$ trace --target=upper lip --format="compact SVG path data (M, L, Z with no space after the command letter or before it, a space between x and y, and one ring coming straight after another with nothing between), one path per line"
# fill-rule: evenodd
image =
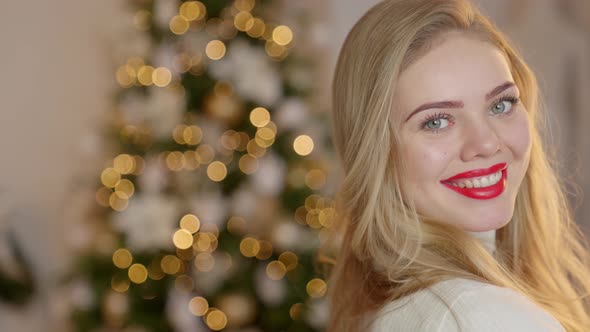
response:
M478 177L486 176L497 172L506 168L507 164L503 162L494 165L488 168L477 169L464 172L455 175L447 179L443 180L443 182L447 182L455 180L462 179Z

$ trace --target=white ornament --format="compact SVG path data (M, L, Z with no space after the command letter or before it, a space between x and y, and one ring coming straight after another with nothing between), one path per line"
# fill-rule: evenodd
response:
M150 156L146 157L145 164L143 171L138 178L138 182L143 192L152 194L156 194L161 192L168 182L168 172L158 159L157 156Z
M329 317L329 311L328 302L323 298L321 299L316 299L310 304L310 309L306 311L306 319L315 329L323 330L327 325Z
M265 264L260 263L258 267L256 272L255 279L256 277L255 290L259 297L266 305L273 306L279 305L285 298L287 291L284 279L277 280L273 280L269 278L266 274L265 269Z
M300 129L309 124L308 117L309 119L309 108L305 102L299 98L292 97L283 101L273 116L274 121L281 130Z
M178 227L178 221L179 205L176 199L162 195L154 194L138 194L131 199L126 210L116 213L113 219L114 227L126 235L126 243L132 251L157 251L158 249L173 250L172 236L174 232Z
M149 87L149 96L146 102L144 113L152 127L154 136L159 139L171 139L174 128L182 121L186 106L186 101L182 93L175 89L171 88Z
M277 68L277 64L273 62L266 54L262 48L253 46L245 41L238 39L231 44L225 57L218 61L215 61L210 64L210 72L213 77L219 80L228 80L232 82L237 92L242 98L249 99L263 106L269 107L274 105L279 99L282 94L282 84L280 75Z
M251 175L251 180L257 192L264 195L276 196L284 189L286 172L287 172L287 166L284 160L277 156L275 153L269 152L263 157L259 159L259 168L255 173Z
M281 221L276 224L272 231L272 242L278 250L284 251L289 250L298 252L311 250L315 248L319 245L319 239L312 232L309 228L301 226L294 221Z
M246 219L247 220L255 214L257 207L258 198L251 185L246 183L241 185L233 193L231 201L231 211L232 215L238 216Z
M197 216L203 224L213 224L219 227L223 227L225 220L227 217L227 204L226 200L218 190L213 192L202 192L197 195L191 197L191 206L192 204L191 212Z
M192 297L189 293L177 290L176 288L173 288L169 291L166 303L166 315L174 327L174 331L185 332L202 332L209 331L204 324L203 320L193 315L188 309L188 305Z
M170 21L174 16L178 14L179 5L177 0L155 0L153 8L153 15L155 23L161 28L168 29Z

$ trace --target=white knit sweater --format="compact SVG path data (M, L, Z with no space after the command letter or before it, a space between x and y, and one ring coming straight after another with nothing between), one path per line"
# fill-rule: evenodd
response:
M508 332L565 332L563 328L555 318L524 296L514 290L476 281L465 279L451 279L437 284L390 303L380 310L373 320L370 331L375 332ZM495 232L487 232L480 234L474 234L483 241L488 248L493 251L493 247Z

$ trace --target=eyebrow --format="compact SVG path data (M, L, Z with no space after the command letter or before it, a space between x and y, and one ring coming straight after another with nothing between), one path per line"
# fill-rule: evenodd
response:
M435 108L439 109L450 108L462 108L464 105L464 103L460 101L442 101L440 102L427 103L418 107L408 116L404 122L406 122L414 115L422 111ZM506 82L496 87L490 92L486 96L486 100L490 99L504 91L516 85L512 82Z

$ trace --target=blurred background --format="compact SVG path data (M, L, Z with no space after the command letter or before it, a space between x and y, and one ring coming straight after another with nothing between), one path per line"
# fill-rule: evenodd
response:
M339 48L352 24L376 1L338 0L313 1L247 0L116 0L90 1L59 0L40 2L6 1L0 2L1 81L0 150L3 154L0 176L0 331L323 331L327 320L326 285L314 262L316 249L333 223L333 197L340 175L329 139L330 81ZM515 43L539 77L551 130L546 135L569 193L579 224L590 233L590 187L590 67L590 2L582 0L478 0L479 5Z

